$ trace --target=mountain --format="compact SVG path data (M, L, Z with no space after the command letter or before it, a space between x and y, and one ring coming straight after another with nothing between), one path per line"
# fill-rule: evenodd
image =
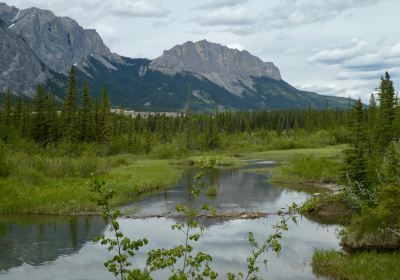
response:
M253 78L268 77L275 80L281 80L279 69L271 62L264 63L261 59L252 55L246 51L241 51L203 40L195 43L189 41L182 45L178 45L169 50L164 52L161 56L152 61L149 68L153 70L157 70L165 74L174 75L178 73L188 72L197 74L211 81L233 93L240 96L244 90L243 86L253 89Z
M0 61L0 89L10 88L14 91L28 96L32 96L33 92L32 86L34 82L41 83L46 83L48 79L53 77L52 75L45 65L36 55L25 41L7 28L7 24L0 19L0 52L1 56Z
M88 81L94 95L99 95L103 85L107 84L111 101L115 107L121 105L129 109L151 111L182 111L190 98L195 111L209 111L217 108L229 110L268 110L311 107L319 109L325 108L327 103L336 108L344 108L348 106L348 99L334 97L322 96L315 93L299 91L282 80L280 70L271 62L265 62L246 51L241 51L204 40L196 42L187 42L167 50L159 57L153 60L128 58L112 53L95 30L82 28L76 21L67 17L58 17L50 11L33 8L21 10L0 2L0 46L2 51L0 55L0 92L10 88L14 93L32 96L34 86L38 83L43 83L61 99L64 95L67 79L67 72L72 67L76 67L78 82Z

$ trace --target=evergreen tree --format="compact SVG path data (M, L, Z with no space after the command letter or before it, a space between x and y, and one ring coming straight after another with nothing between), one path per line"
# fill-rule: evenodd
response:
M4 99L4 117L3 115L4 120L5 121L3 121L5 125L11 125L12 123L12 94L10 90L8 89L5 94Z
M380 104L378 118L376 133L377 145L377 149L379 153L384 152L383 151L390 141L394 139L395 132L393 124L395 116L395 94L393 84L391 80L388 72L386 72L384 77L381 78L381 82L378 96Z
M352 133L350 147L345 154L345 177L351 181L360 183L365 186L367 185L367 176L366 153L366 142L367 144L366 129L364 119L364 114L362 102L359 98L354 106L353 112L354 120L353 118Z
M62 136L64 140L70 141L74 141L78 139L78 135L79 131L78 128L78 124L79 118L78 120L77 97L77 90L75 74L75 70L72 68L69 73L69 79L67 93L64 103L62 114Z
M107 87L105 86L103 87L102 96L102 104L100 117L100 121L101 141L104 142L110 142L112 138L112 118L110 110L111 110L111 106L108 97Z
M192 133L192 125L193 127L192 118L192 102L190 96L188 102L186 112L184 120L184 135L185 145L187 149L191 149L193 148Z
M19 96L17 99L15 107L13 113L13 124L15 128L19 131L21 130L22 122L23 104L22 98Z
M211 116L209 121L208 124L207 130L205 136L206 134L206 139L207 147L212 150L218 148L220 145L220 138L217 124L217 120L216 120L218 115L216 114L215 116Z
M34 109L32 121L32 127L31 134L33 139L37 142L42 144L46 144L48 137L49 128L48 125L48 121L46 112L47 106L46 93L43 86L39 85L36 89L36 95L34 99Z
M93 111L91 98L90 93L89 86L87 82L85 82L83 87L83 91L81 103L80 120L80 140L86 142L92 141L95 140L95 112Z
M47 115L47 121L49 129L48 132L48 142L50 143L54 143L58 140L60 136L59 125L59 120L56 103L54 94L52 93L51 93L47 95L47 110L48 108Z

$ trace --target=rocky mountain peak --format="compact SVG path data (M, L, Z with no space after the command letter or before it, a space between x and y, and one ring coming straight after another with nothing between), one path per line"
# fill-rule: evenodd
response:
M10 26L11 25L14 18L17 14L19 10L15 7L13 6L9 6L4 3L0 3L0 19L4 22L6 26Z
M5 23L9 25L9 29L21 37L26 41L37 56L41 60L53 70L57 72L67 73L72 65L84 65L90 56L101 58L105 58L110 61L118 61L118 56L112 54L99 35L95 30L85 29L80 26L77 22L68 17L57 17L53 12L36 8L30 8L22 10L2 4L0 4L0 17Z
M151 62L149 68L152 70L160 71L166 74L174 75L178 73L190 72L203 77L225 88L236 95L240 95L246 89L244 87L253 88L253 78L266 77L276 80L281 80L279 69L271 62L263 62L262 60L246 51L242 51L225 46L205 40L195 42L189 41L181 45L178 45L169 50L164 51L162 55Z

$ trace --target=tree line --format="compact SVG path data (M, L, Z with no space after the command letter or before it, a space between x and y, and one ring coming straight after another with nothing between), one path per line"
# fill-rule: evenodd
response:
M104 143L110 143L124 137L134 142L142 142L142 147L145 152L149 151L154 143L170 143L175 139L181 139L187 149L194 149L200 145L200 140L207 149L217 149L221 144L221 138L239 134L267 131L304 130L315 131L321 129L330 129L350 125L352 111L343 111L332 109L321 111L311 109L301 110L246 112L217 112L206 114L195 114L191 112L190 99L186 111L176 116L167 116L162 113L154 114L145 117L140 115L133 117L126 115L122 109L115 113L110 113L111 106L106 85L102 89L101 100L92 97L88 83L84 83L82 89L78 89L74 70L71 69L64 101L60 102L51 92L47 92L42 85L37 86L35 95L32 101L26 102L20 97L13 98L13 94L9 90L5 94L1 105L0 118L0 125L15 128L22 136L33 139L37 143L43 146L56 144L62 142L87 143L91 142Z

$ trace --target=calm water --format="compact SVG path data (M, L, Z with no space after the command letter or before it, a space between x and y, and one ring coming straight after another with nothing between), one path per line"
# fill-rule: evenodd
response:
M0 279L77 279L114 279L103 267L104 262L109 256L103 247L91 241L93 237L103 233L108 234L103 221L98 217L2 217L0 221ZM300 203L308 197L302 193L287 191L269 184L265 175L249 173L245 169L264 166L270 162L251 162L249 167L207 173L208 184L215 185L218 190L218 196L211 200L203 195L196 204L208 203L213 205L223 212L251 210L269 212L274 212L294 201ZM261 270L267 279L316 279L311 270L310 261L315 248L339 248L335 226L321 225L304 218L296 225L291 225L283 240L283 249L279 257L270 254L268 271ZM265 238L270 230L270 225L277 222L278 216L254 220L237 220L231 221L207 220L204 237L198 244L199 250L210 253L214 258L213 266L223 277L227 271L237 272L246 270L245 261L250 252L245 236L250 230L260 239ZM183 242L182 233L170 231L170 226L177 221L169 218L126 219L122 218L120 222L124 232L131 238L142 238L146 236L150 242L143 252L152 248L169 247ZM138 216L143 216L173 212L176 203L194 204L188 198L189 189L195 170L189 170L177 185L163 192L146 197L131 205L124 207L124 210L135 211ZM165 279L166 275L160 273L153 276L159 279ZM143 264L145 256L138 256L137 262Z

